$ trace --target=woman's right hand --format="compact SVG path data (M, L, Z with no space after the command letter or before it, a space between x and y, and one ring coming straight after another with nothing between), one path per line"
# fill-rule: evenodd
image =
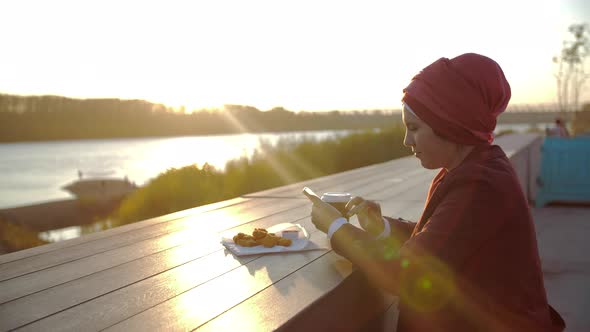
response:
M375 236L379 235L384 230L384 223L379 204L373 201L366 200L363 198L358 196L353 198L346 204L347 216L350 217L356 214L360 225L366 231Z

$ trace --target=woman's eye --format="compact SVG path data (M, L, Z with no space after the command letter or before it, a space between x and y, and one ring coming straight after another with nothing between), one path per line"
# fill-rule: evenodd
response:
M413 131L412 132L417 130L417 127L415 126L407 126L407 130L409 131Z

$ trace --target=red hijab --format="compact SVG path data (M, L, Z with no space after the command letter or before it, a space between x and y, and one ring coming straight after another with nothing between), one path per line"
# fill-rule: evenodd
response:
M500 66L493 59L474 53L467 53L451 59L441 58L425 68L413 78L410 84L403 90L404 94L402 101L407 104L418 117L425 122L439 135L453 142L468 145L490 144L493 140L493 134L496 124L496 117L505 110L511 96L511 89Z

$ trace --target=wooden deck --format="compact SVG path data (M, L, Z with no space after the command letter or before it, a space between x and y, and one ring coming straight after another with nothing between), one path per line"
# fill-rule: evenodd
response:
M309 186L317 192L345 191L379 201L384 214L417 220L421 213L429 182L436 172L423 169L415 158L409 157L389 162L257 193L164 216L62 242L0 256L0 330L39 331L61 330L84 331L211 330L296 330L306 326L352 330L368 326L384 326L394 329L397 318L395 297L360 287L363 279L354 273L350 263L328 249L295 253L234 257L220 243L220 233L246 231L285 222L299 223L307 229L313 241L328 246L325 235L317 231L310 221L310 202L300 193L303 186ZM521 150L513 139L505 142L514 155ZM367 302L380 303L372 307ZM331 314L320 315L328 309Z

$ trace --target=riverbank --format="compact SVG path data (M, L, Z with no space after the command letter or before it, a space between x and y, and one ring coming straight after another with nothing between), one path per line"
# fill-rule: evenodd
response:
M99 218L108 216L113 210L119 206L121 199L105 201L97 204L83 201L76 199L61 200L12 208L0 209L0 218L10 222L16 225L25 226L34 231L40 232L73 226L89 224L94 222Z
M0 254L16 251L47 243L40 238L39 234L43 232L70 227L88 225L100 220L108 217L121 204L121 199L116 199L95 203L74 199L66 199L12 208L0 209Z

